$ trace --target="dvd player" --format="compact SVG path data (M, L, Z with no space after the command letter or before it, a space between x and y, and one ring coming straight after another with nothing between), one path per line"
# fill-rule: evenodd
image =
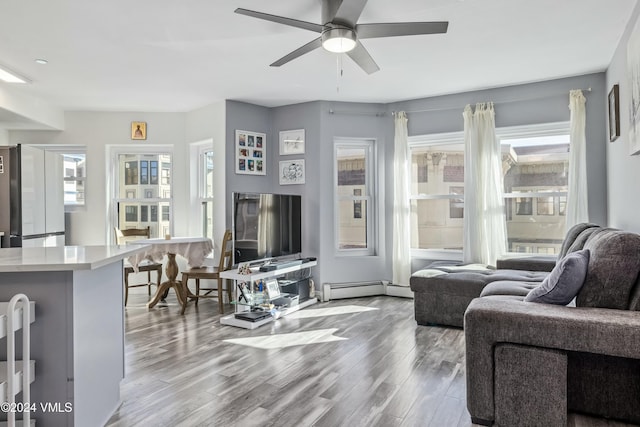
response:
M271 317L270 311L248 311L246 312L235 313L235 318L240 320L244 320L252 322L256 322Z

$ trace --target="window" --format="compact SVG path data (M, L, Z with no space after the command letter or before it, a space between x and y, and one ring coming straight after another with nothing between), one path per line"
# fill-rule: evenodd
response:
M461 250L464 209L464 151L463 134L457 133L412 140L410 144L410 221L412 241L411 248L418 250Z
M375 192L374 142L361 140L355 141L337 140L335 144L335 187L336 235L337 249L341 255L375 255L375 236L374 232L375 204L374 196Z
M505 204L507 227L508 252L523 252L545 254L557 254L565 235L565 214L568 183L569 149L569 133L568 124L557 124L550 128L533 126L528 129L505 129L500 139L502 148Z
M353 214L354 219L361 219L362 217L362 202L361 200L357 200L355 201L354 202L354 209ZM361 196L362 194L362 190L360 189L355 189L353 190L354 196Z
M464 200L461 196L461 198L451 199L449 201L449 218L456 219L463 218L464 208ZM450 194L457 195L464 195L464 186L455 186L450 188Z
M150 163L146 160L144 160L140 162L140 184L145 185L149 184L149 174L148 165Z
M83 151L72 153L63 153L63 175L64 201L65 207L78 206L85 206L85 190L86 168L86 153Z
M133 206L127 205L129 206L125 206L125 220L128 222L137 222L138 218L138 213L137 206Z
M213 185L214 181L214 172L213 167L214 161L212 149L205 149L199 154L200 162L200 183L199 187L200 201L202 209L202 231L204 237L208 237L215 241L213 234L214 196L214 189Z
M565 219L569 154L569 123L556 123L523 127L496 129L502 148L502 168L507 226L508 250L512 252L541 253L557 253L565 234ZM415 255L421 250L461 250L463 239L464 195L464 134L456 133L410 137L411 175L411 188L410 192L412 249Z
M157 185L158 183L158 162L157 160L154 160L150 161L150 184L153 185Z
M161 184L164 185L169 185L170 183L170 169L171 165L168 163L162 163L161 178Z
M171 155L162 153L132 152L120 152L115 154L115 167L117 171L114 183L114 226L121 229L150 227L151 236L156 237L167 234L165 231L171 229L171 166ZM161 165L163 179L158 183L158 165Z
M138 161L130 161L125 163L125 185L129 186L138 184Z

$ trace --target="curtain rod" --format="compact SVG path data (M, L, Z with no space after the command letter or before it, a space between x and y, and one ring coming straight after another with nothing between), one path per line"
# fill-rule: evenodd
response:
M388 113L384 112L376 112L354 111L344 111L329 109L328 112L329 114L346 115L372 116L378 117L382 117L386 115Z
M536 96L516 98L508 99L500 101L494 101L493 104L502 104L529 100L533 100L549 98L555 96L561 95L561 93L554 94L550 94L542 96ZM457 106L453 107L443 107L427 109L415 110L406 110L405 113L416 113L438 111L456 110L458 109L462 110L464 107ZM589 88L579 89L580 90L588 92L592 91L591 87L587 87ZM395 117L396 111L392 111L391 114ZM472 104L471 102L467 104Z

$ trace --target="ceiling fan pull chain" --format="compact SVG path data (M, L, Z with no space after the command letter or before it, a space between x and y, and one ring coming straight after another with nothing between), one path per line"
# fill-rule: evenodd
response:
M340 79L343 73L342 66L342 54L338 54L337 56L336 54L336 67L337 65L336 72L337 72L336 77L336 92L339 93L340 89Z

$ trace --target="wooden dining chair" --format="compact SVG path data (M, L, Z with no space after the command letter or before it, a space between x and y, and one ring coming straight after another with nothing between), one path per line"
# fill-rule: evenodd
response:
M222 242L220 252L220 259L217 267L208 267L192 268L188 271L182 272L182 279L183 289L188 301L194 299L197 306L199 298L217 298L219 307L219 313L223 315L224 311L223 294L225 283L228 296L230 302L232 299L232 287L227 279L221 279L219 273L230 269L233 261L232 234L230 230L226 230ZM214 280L217 282L214 288L209 287L205 288L200 286L200 279ZM189 279L195 279L195 293L190 290L188 286ZM184 314L186 303L182 309L182 314ZM211 294L216 290L216 294Z
M147 272L147 283L137 284L129 284L129 275L135 272L134 268L125 258L124 267L124 288L125 294L124 305L126 306L128 299L128 288L147 286L149 297L151 294L151 285L159 286L162 276L162 263L158 263L147 260L142 261L138 266L138 272ZM114 226L116 244L121 245L129 241L133 241L141 239L150 238L150 227L139 229L127 229L121 230ZM154 270L157 274L157 280L155 283L151 281L151 274Z

